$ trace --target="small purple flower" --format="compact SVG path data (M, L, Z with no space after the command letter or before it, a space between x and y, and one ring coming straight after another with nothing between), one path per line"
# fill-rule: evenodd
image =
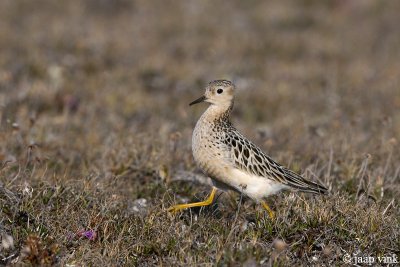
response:
M85 237L92 241L96 239L97 235L95 231L94 230L90 230L84 231L86 230L81 230L76 234L80 237Z

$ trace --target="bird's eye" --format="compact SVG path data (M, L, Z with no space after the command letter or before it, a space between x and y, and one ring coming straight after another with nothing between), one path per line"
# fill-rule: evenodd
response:
M223 91L223 89L218 89L217 92L219 94L221 94Z

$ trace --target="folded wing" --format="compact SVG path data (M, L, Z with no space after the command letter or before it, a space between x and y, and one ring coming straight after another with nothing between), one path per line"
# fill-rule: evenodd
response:
M328 190L327 188L319 184L310 181L283 166L273 160L254 144L241 135L236 129L232 127L231 131L225 138L225 144L229 146L231 151L231 160L234 166L235 167L241 170L258 176L267 178L301 191L322 194L327 194Z

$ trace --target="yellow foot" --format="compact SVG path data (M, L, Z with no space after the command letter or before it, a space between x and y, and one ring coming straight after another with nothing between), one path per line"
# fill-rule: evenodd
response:
M173 207L168 208L168 212L177 212L184 209L194 207L207 206L211 204L212 204L217 188L213 187L212 191L211 191L210 195L205 201L193 203L184 204L180 204L172 206Z
M265 201L261 201L262 206L268 211L269 215L269 216L273 221L275 218L275 214L273 210L272 212L272 210L269 206Z

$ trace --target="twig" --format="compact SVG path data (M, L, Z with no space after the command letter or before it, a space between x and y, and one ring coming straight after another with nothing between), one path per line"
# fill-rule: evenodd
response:
M228 235L222 247L223 249L225 246L228 242L235 228L236 222L240 211L243 195L243 193L241 193L240 196L239 204L236 213L235 218L233 222L232 226ZM217 256L216 263L217 266L222 256L222 251L220 251Z
M394 197L390 203L389 203L385 209L382 214L384 216L388 210L391 205L393 205L394 201Z

